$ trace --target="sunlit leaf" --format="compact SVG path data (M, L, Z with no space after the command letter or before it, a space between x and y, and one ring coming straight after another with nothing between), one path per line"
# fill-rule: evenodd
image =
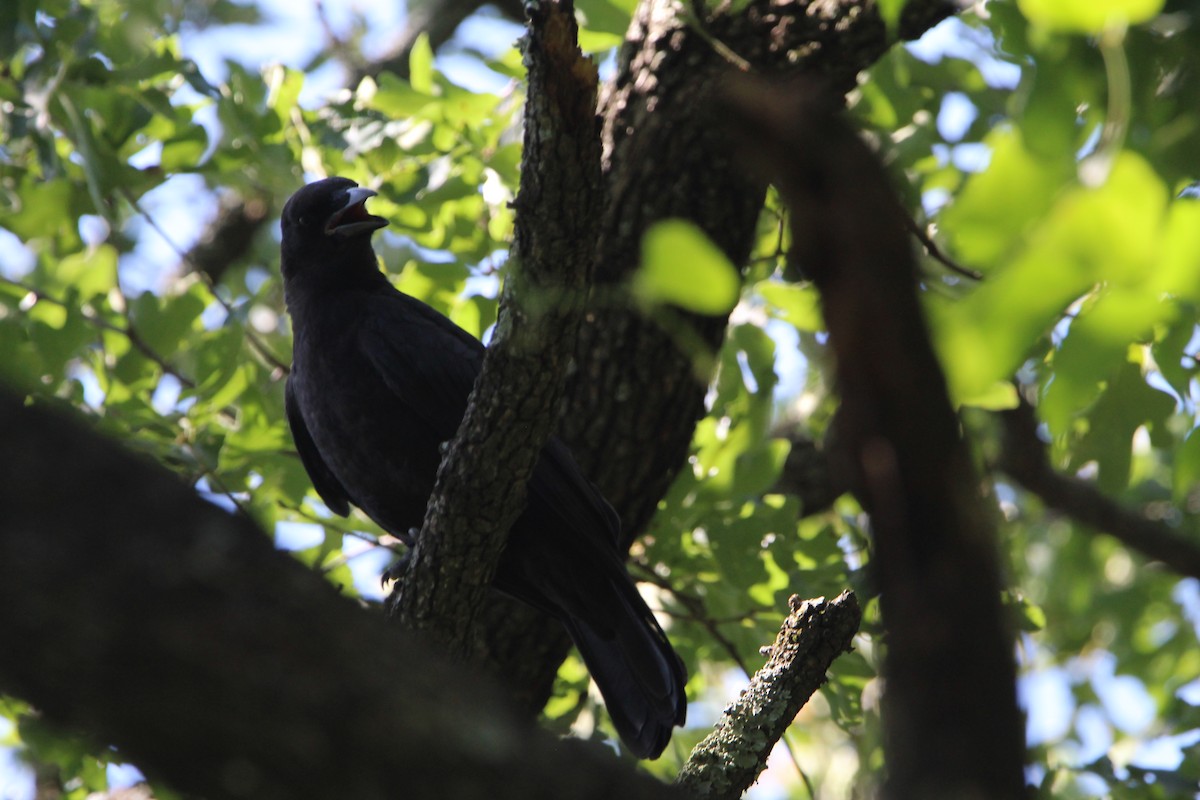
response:
M1152 18L1162 10L1164 0L1018 0L1018 5L1023 13L1032 21L1049 29L1096 35L1108 27L1142 23Z
M740 289L740 281L736 270L725 255L693 224L682 220L669 220L654 224L643 237L641 263L633 278L632 291L641 302L649 304L670 304L702 314L725 314L736 304Z
M432 93L433 85L433 53L428 34L422 33L417 39L410 52L409 61L409 82L414 90L426 94Z
M803 331L814 332L825 329L821 310L819 296L814 287L768 281L763 281L755 287L756 292L771 306L773 313Z

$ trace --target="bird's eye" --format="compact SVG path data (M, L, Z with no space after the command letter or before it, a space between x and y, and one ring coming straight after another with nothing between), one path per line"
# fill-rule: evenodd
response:
M300 216L297 220L297 224L301 226L305 226L307 224L307 220L304 216Z

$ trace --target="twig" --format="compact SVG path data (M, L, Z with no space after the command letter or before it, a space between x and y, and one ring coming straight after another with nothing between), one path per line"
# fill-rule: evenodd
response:
M146 210L141 205L139 201L128 188L122 187L121 192L126 200L163 239L182 261L189 265L202 279L214 298L230 316L234 311L233 306L221 296L210 274L193 262L191 254L178 245ZM291 368L275 356L273 352L248 328L241 326L243 334L253 350L271 366L286 375Z
M677 784L697 797L734 800L742 795L764 770L769 752L812 695L826 680L826 672L836 657L851 649L851 641L861 621L861 610L853 592L845 591L831 602L821 598L805 601L796 596L789 598L790 613L784 621L774 645L767 649L768 661L752 678L749 686L725 711L713 732L694 749L677 780Z
M208 481L210 488L210 493L224 496L234 505L236 512L257 525L258 522L245 505L239 500L213 467L204 460L199 450L189 444L186 449L200 469L201 475Z
M703 627L710 636L726 653L744 674L750 677L751 673L748 665L741 656L736 647L719 629L720 622L708 615L702 598L685 592L660 577L641 562L631 561L629 565L639 580L653 585L667 592L689 612L689 619Z
M909 232L923 245L929 256L954 272L973 280L982 281L984 277L982 273L962 266L948 257L933 240L916 222L911 215L905 213L905 219Z
M1028 491L1039 497L1045 504L1088 526L1112 536L1127 546L1163 563L1172 570L1182 575L1200 578L1200 545L1163 523L1154 521L1121 505L1097 489L1093 484L1055 471L1048 462L1044 446L1036 431L1037 421L1032 407L1023 399L1016 409L998 413L1003 424L1002 448L996 466Z

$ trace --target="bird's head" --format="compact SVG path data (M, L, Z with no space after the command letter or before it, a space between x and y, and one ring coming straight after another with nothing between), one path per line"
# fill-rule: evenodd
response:
M370 252L370 234L388 224L384 218L370 214L364 203L377 192L359 186L353 181L339 176L310 183L294 193L284 206L281 218L283 265L286 275L300 260L323 261L332 257L345 257L356 251Z

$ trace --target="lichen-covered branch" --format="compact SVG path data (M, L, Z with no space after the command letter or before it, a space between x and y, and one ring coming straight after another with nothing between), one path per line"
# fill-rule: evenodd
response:
M803 601L796 595L789 599L790 610L773 645L764 649L769 658L736 701L726 708L715 729L693 750L676 783L694 796L716 800L736 800L752 785L764 768L769 754L799 711L826 681L826 672L837 657L851 649L851 641L861 623L861 610L854 592L846 591L831 601L821 598Z

